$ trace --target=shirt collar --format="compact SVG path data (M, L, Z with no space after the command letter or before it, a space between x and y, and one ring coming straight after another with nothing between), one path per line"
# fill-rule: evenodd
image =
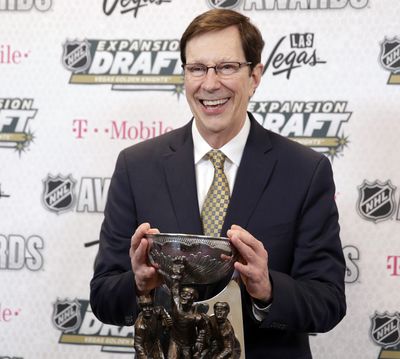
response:
M222 147L220 149L226 156L229 160L237 166L239 166L244 149L250 130L250 121L247 115L244 124L238 134L231 140ZM196 165L212 148L204 139L201 135L197 128L195 119L192 124L192 133L194 148L194 159Z

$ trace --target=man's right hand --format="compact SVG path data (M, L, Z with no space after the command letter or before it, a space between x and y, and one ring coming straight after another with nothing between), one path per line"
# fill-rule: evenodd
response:
M161 276L157 273L156 268L149 263L147 253L149 246L149 242L145 237L146 234L151 233L159 233L159 230L155 228L151 228L149 223L142 223L136 230L131 239L131 245L129 255L130 253L132 271L134 272L137 295L149 294L151 290L161 285L162 280Z

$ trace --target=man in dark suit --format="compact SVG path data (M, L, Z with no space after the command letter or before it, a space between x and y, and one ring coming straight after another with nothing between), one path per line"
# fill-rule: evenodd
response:
M137 315L136 296L152 292L160 285L161 280L154 267L149 265L146 254L149 245L144 234L160 232L203 234L200 212L213 178L214 168L208 157L208 151L218 149L224 157L224 177L229 186L230 198L220 234L229 238L241 256L234 266L241 278L246 358L311 359L308 337L309 332L325 332L333 328L345 315L346 308L344 286L345 265L339 235L338 214L334 198L335 190L330 162L326 157L263 128L246 109L262 77L261 53L264 43L259 31L242 15L230 10L211 10L195 18L181 38L181 57L184 69L186 96L194 117L187 125L157 138L126 148L119 156L111 183L100 238L100 245L91 286L91 303L94 314L103 322L119 325L132 325Z

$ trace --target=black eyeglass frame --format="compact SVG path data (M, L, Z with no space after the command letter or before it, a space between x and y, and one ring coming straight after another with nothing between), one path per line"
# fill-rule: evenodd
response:
M208 73L209 69L213 68L216 74L216 75L229 76L230 76L236 73L244 66L249 66L253 63L251 62L250 62L228 61L225 61L220 63L213 66L207 66L203 64L199 63L195 63L183 64L181 66L184 72L186 72L185 69L186 66L195 66L201 67L205 70L204 74L197 76L192 73L188 72L192 77L199 78L205 77ZM225 65L228 64L236 64L239 66L235 71L230 74L223 74L219 68L220 67Z

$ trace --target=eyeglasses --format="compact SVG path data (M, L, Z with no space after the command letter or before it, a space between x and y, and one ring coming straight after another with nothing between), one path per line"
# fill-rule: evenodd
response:
M209 69L213 68L218 76L229 76L239 71L240 68L244 66L248 66L252 64L252 62L222 62L214 66L207 66L203 64L199 63L191 64L183 64L182 67L186 74L188 74L193 77L198 78L205 77Z

